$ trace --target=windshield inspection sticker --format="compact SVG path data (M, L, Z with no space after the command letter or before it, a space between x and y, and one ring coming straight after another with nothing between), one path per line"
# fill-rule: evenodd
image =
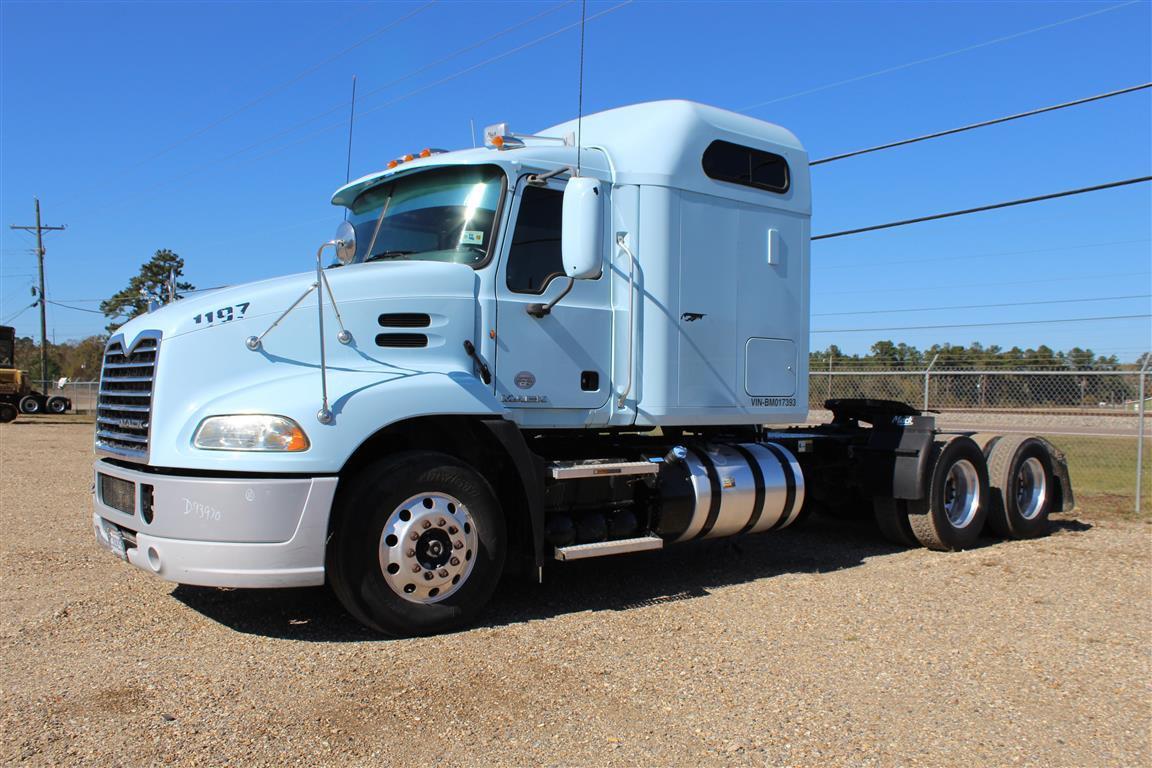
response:
M461 244L483 245L484 231L469 230L465 230L462 234Z

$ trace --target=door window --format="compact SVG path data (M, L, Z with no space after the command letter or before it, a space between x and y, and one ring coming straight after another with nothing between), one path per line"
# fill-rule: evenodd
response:
M562 276L564 272L561 251L563 192L557 189L529 186L523 191L507 264L507 285L512 292L536 294L542 293L553 277Z

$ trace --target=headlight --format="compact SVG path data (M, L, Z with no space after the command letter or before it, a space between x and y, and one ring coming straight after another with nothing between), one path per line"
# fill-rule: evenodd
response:
M193 441L194 446L201 449L216 450L294 452L307 450L310 444L306 434L296 422L286 417L271 415L229 415L209 417L203 420L197 429Z

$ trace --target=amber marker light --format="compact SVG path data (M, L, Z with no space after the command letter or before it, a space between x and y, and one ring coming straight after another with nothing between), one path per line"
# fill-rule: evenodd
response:
M420 152L419 157L424 158L430 157L432 153L430 148L425 148Z
M492 145L498 149L501 149L504 145L504 140L503 136L497 135L492 137L491 141Z
M409 154L403 155L403 159L405 162L409 162L415 159L413 155Z

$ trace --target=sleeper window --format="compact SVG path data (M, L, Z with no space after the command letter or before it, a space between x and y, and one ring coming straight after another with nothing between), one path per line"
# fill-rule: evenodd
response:
M703 169L706 175L718 180L780 193L786 192L790 186L789 170L785 158L773 153L718 140L712 142L704 153L702 161Z

